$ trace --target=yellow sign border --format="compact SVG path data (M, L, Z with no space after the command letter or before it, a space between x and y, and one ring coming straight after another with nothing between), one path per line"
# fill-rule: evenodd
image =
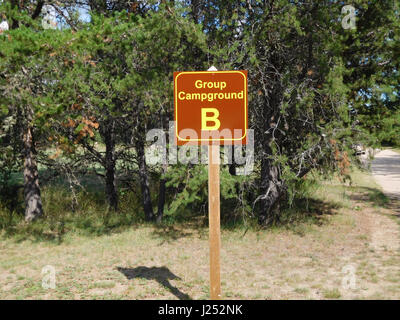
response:
M176 99L174 99L175 105L175 116L176 136L178 140L188 142L199 142L204 141L208 142L219 141L240 141L244 139L247 135L247 79L244 73L240 71L234 71L236 70L232 71L185 71L179 72L179 74L175 77L174 82L174 94ZM244 79L244 84L245 92L244 97L245 119L245 131L244 135L240 138L224 139L226 138L212 139L184 139L179 136L178 131L178 105L177 84L177 80L180 75L185 74L203 74L206 73L237 73L242 75Z

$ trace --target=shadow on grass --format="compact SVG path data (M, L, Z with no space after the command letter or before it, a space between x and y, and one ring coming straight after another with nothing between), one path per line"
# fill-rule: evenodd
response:
M394 214L387 215L393 218L396 218L396 222L400 224L400 199L398 198L398 194L393 194L389 193L385 194L379 189L375 188L360 186L347 186L345 191L349 191L349 199L353 201L367 203L372 206L379 207L391 210Z
M392 200L388 206L389 209L393 211L393 212L394 213L389 216L394 219L400 227L400 199L396 198Z
M397 219L395 220L400 226L400 199L397 193L388 193L384 194L381 190L375 188L363 187L354 187L355 191L351 197L352 200L368 202L375 206L376 206L391 210L393 212L387 216Z
M390 203L390 199L380 190L376 188L356 186L349 186L345 189L351 192L349 196L350 199L356 201L361 201L368 202L373 205L376 206L383 207L387 208Z
M292 231L296 234L303 236L308 232L308 228L313 225L321 226L328 221L325 217L337 214L342 205L339 203L310 198L303 198L299 199L295 199L290 207L283 208L276 214L275 221L270 224L269 227L284 228Z
M36 221L29 223L24 222L22 218L21 221L17 223L4 226L0 227L1 238L8 239L12 239L16 243L20 243L29 240L34 243L45 242L56 244L61 244L63 240L63 236L65 232L63 223L57 223L57 225L49 227L40 221Z
M107 211L105 214L100 208L99 213L86 214L81 211L75 213L71 212L61 213L54 216L50 215L42 217L32 222L28 223L24 221L24 216L16 213L10 214L0 214L0 237L11 239L17 243L29 240L35 243L40 242L48 242L58 244L62 243L65 235L70 234L90 238L98 237L115 233L119 233L138 226L135 215L129 215L124 212L114 212L106 217Z
M129 280L137 278L149 280L154 280L166 288L180 300L191 300L190 296L182 292L177 288L172 285L168 280L182 280L174 274L165 266L161 267L150 267L140 266L135 268L129 268L117 267L117 270L120 272Z
M303 216L313 216L332 215L336 214L338 209L342 207L340 203L335 202L331 201L324 201L319 199L309 198L301 198L295 200L293 205L294 209L298 209L303 212Z
M165 242L171 242L177 240L181 238L192 236L193 234L192 232L185 230L185 226L180 224L179 223L179 227L174 226L172 225L154 224L153 234L155 237L163 239L163 240L160 245L161 245ZM192 227L191 227L186 228L192 230L193 225Z

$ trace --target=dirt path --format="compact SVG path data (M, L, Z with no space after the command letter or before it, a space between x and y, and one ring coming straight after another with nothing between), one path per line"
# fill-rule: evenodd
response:
M390 150L383 150L376 154L371 166L372 173L375 180L381 187L385 195L390 198L390 202L389 206L393 215L400 217L400 154ZM371 224L372 230L372 244L376 249L381 248L388 248L392 250L399 250L400 246L400 234L399 229L393 220L388 217L382 216L380 217L374 217Z
M384 192L388 197L400 200L400 154L390 150L384 150L376 154L371 166L372 172L374 177L377 182L382 188Z

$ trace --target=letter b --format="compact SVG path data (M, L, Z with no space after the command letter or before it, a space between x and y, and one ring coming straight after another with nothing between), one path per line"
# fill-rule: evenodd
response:
M202 108L201 111L201 130L218 130L221 126L219 119L218 121L219 113L218 109L214 108ZM207 123L209 122L213 122L213 126L208 126ZM212 116L208 116L207 114L211 114L210 113L214 114Z

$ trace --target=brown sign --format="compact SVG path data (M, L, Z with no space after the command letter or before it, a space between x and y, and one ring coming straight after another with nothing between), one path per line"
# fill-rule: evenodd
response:
M234 144L245 144L247 133L247 71L203 71L199 72L174 72L174 96L176 141L178 145L193 144L221 144L225 145Z

